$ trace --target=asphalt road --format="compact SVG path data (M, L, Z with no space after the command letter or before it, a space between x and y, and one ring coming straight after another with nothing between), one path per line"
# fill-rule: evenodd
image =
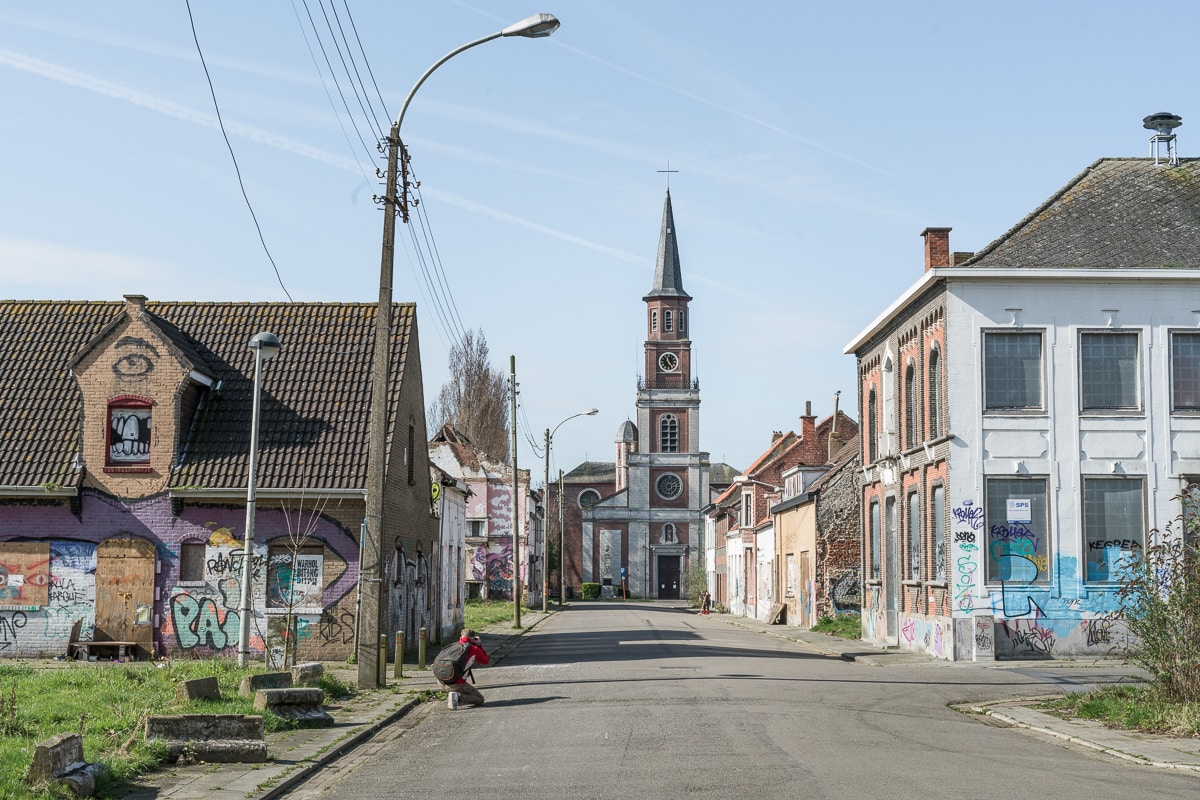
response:
M433 703L323 778L301 788L291 797L324 799L415 798L427 800L637 797L654 798L775 796L801 798L1004 798L1044 796L1062 800L1102 800L1143 794L1157 798L1198 797L1200 778L1193 774L1137 766L991 723L987 718L951 710L949 704L1040 695L1123 678L1117 669L1002 669L942 663L872 667L818 654L803 645L736 627L666 604L576 604L546 620L496 667L476 670L478 685L488 699L484 707L453 712Z

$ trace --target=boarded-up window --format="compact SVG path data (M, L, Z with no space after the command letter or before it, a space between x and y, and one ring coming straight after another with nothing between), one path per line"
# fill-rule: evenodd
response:
M46 542L0 542L0 609L26 609L30 607L41 607L48 604L50 582L50 544Z
M202 583L204 579L204 573L206 550L204 542L188 542L182 544L180 558L180 574L179 579L180 583Z

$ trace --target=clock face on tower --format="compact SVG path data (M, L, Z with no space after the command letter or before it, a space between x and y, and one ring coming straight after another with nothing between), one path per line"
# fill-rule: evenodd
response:
M659 369L665 372L674 372L678 367L678 357L673 353L668 352L661 354L658 360Z

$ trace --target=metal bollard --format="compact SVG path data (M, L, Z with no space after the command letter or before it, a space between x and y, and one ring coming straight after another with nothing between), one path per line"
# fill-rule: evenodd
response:
M418 646L418 670L425 670L427 641L427 630L424 626L419 629Z
M395 647L395 656L394 677L399 678L403 678L404 639L404 633L401 629L394 633Z
M387 634L381 634L379 639L378 660L378 668L377 672L378 678L378 687L387 687L386 673L387 655Z

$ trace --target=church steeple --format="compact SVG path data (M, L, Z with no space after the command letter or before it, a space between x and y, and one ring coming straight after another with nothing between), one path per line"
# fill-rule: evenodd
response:
M684 291L682 283L681 269L670 194L668 189L666 195L658 250L654 284L651 290L642 300L649 300L655 297L677 297L690 300L691 296Z

